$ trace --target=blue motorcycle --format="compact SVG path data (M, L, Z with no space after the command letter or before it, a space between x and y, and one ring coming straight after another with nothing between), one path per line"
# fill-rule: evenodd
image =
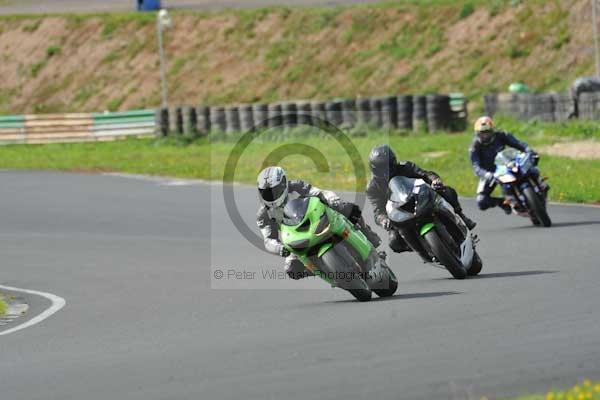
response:
M534 225L539 226L550 227L552 223L547 211L546 202L548 186L539 176L537 165L539 158L536 154L520 152L514 149L506 149L498 154L495 159L496 169L494 175L495 180L501 184L503 192L515 211L520 215L524 217L529 217Z

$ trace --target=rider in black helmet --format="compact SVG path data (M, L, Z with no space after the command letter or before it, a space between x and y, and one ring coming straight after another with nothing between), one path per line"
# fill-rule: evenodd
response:
M391 148L387 144L374 146L369 155L369 164L372 176L367 186L366 194L373 207L375 218L375 222L386 230L390 232L390 248L396 252L410 251L411 249L397 232L391 229L391 222L388 217L385 209L388 198L388 183L393 177L400 176L423 179L451 205L456 213L465 223L469 229L473 229L477 224L463 214L456 191L451 187L444 185L439 175L431 171L423 170L410 161L397 161L396 156Z

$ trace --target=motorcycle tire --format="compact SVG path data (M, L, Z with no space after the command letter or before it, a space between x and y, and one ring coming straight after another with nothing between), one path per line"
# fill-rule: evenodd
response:
M391 269L387 269L387 284L385 289L373 289L373 291L377 296L382 297L389 297L393 295L396 291L398 287L398 281Z
M467 276L467 272L459 259L448 247L442 240L436 230L432 229L424 235L424 239L429 246L432 252L437 259L450 273L455 279L465 279Z
M358 301L363 302L371 300L372 295L372 291L360 274L361 270L359 266L346 247L342 244L338 244L321 256L321 260L331 272L346 274L354 274L351 280L343 280L336 282L337 286L350 292Z
M530 187L528 187L523 190L523 193L527 201L530 211L541 224L545 227L550 227L552 224L551 220L547 212L545 205L535 191Z
M467 272L468 276L475 276L479 274L481 272L483 265L482 261L480 257L476 251L475 251L473 256L473 260L472 261L471 266Z

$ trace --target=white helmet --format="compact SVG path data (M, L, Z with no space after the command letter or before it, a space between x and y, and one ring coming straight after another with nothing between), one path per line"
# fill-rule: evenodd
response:
M271 166L273 167L268 167L261 171L257 179L257 183L260 199L265 205L271 208L282 207L285 203L288 196L288 183L285 171L281 167Z

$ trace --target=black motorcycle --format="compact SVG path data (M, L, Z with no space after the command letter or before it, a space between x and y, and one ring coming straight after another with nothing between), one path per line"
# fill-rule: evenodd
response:
M459 216L455 214L452 206L429 185L424 180L398 176L393 178L388 185L390 194L386 207L387 214L392 223L394 229L398 231L410 247L415 251L428 263L438 263L445 267L455 279L461 279L478 274L482 268L482 261L476 251L476 237L467 227Z

